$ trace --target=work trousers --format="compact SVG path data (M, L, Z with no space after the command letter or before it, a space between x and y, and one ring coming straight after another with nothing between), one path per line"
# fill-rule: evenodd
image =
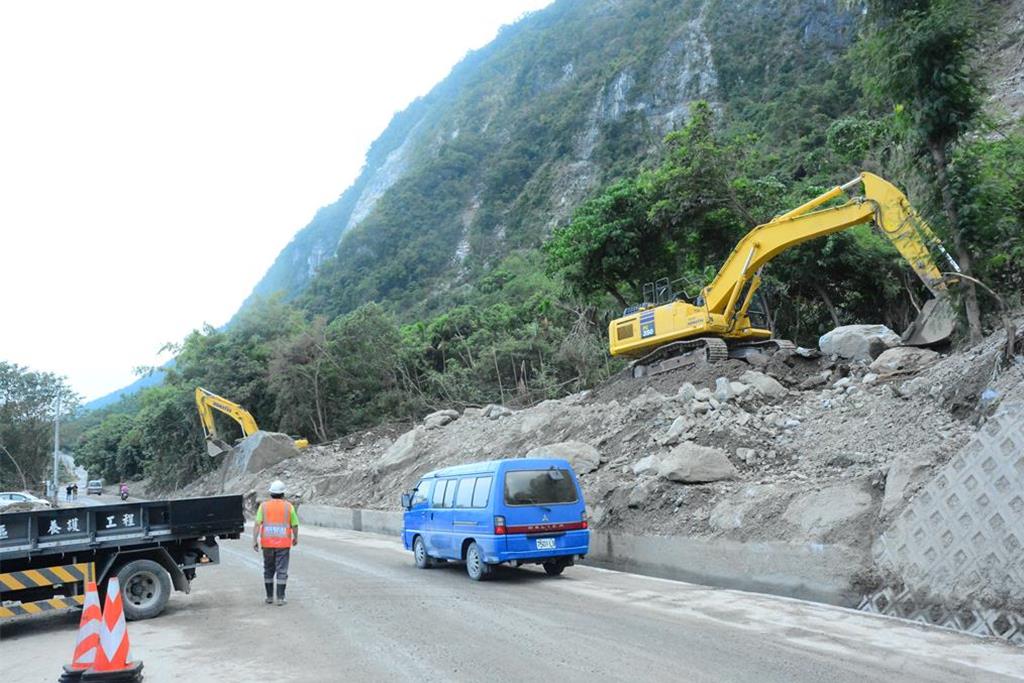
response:
M290 548L263 548L264 578L265 583L273 583L276 574L277 584L284 584L287 582L290 553Z

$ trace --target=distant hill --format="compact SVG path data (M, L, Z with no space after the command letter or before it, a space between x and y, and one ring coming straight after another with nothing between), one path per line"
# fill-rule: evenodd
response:
M166 374L163 369L159 369L151 374L144 376L129 385L86 403L81 406L82 410L87 411L98 410L118 402L124 397L130 396L135 394L146 388L158 385L162 383ZM163 367L169 367L174 364L172 361Z

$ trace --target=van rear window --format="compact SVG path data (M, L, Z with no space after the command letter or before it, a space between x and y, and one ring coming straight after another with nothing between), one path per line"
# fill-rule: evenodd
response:
M571 503L577 501L577 492L569 470L552 468L547 470L534 470L508 471L505 475L505 503L511 505L525 505Z

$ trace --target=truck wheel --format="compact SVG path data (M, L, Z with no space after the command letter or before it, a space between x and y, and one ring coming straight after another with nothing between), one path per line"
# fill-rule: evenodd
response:
M121 589L124 612L127 620L138 620L156 617L163 611L169 599L171 591L171 582L167 571L157 562L146 559L138 559L123 566L116 572Z
M466 550L466 563L467 573L470 578L475 581L479 581L487 578L492 571L493 567L484 562L482 553L478 545L473 541Z

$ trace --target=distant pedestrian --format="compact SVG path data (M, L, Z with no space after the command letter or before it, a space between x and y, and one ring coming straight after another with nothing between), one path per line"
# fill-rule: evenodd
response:
M72 498L73 500L77 500L78 490L78 486L75 482L72 486Z
M69 484L66 487L66 501L69 502L71 501L72 491L72 486L73 485Z
M277 605L287 604L285 595L290 554L290 549L297 544L299 522L294 506L284 499L285 486L282 481L276 480L268 487L272 499L261 503L256 515L253 536L253 548L258 552L262 546L266 597L265 604L272 604L274 600L274 580L276 575L276 589Z

